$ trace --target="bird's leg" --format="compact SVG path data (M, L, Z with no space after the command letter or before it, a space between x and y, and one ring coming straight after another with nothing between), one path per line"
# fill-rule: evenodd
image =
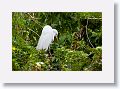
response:
M48 56L51 57L52 57L52 55L50 51L50 47L48 47Z
M48 54L50 65L49 66L49 70L52 70L51 65L52 67L52 55L50 51L50 47L48 47Z

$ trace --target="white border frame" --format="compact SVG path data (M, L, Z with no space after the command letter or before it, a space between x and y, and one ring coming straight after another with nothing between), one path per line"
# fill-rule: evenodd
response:
M0 81L4 83L114 83L114 4L112 0L42 0L25 0L21 1L15 0L3 0L2 2L1 0L1 4L0 13L1 11L0 18L0 42L1 40L0 47ZM20 72L12 71L12 62L11 64L12 58L12 50L11 52L12 46L12 12L102 12L102 50L102 71L59 71L24 71Z

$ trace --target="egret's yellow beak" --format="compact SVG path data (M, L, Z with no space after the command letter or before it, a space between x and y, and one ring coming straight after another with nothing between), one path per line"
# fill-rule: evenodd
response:
M57 42L58 40L58 36L56 36Z
M58 41L58 36L56 34L55 39L55 41Z

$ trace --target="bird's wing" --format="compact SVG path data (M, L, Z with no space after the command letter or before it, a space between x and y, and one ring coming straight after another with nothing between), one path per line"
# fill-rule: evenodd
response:
M42 49L42 43L43 35L41 35L38 41L38 43L36 49L38 50Z
M42 34L38 42L38 44L36 48L37 50L44 49L48 50L48 48L52 42L53 40L53 34L54 33L50 32L46 34Z

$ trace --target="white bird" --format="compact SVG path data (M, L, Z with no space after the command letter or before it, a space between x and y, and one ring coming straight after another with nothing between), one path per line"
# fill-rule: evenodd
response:
M45 50L44 49L47 51L50 46L50 44L54 41L54 37L58 35L58 31L56 29L52 29L52 27L48 25L46 25L43 29L40 37L36 48L38 50L43 50L41 49Z

